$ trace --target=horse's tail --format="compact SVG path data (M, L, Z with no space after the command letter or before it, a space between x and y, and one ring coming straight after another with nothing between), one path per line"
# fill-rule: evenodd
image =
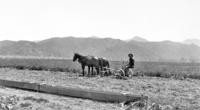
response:
M110 65L108 60L107 63L107 67L110 68Z

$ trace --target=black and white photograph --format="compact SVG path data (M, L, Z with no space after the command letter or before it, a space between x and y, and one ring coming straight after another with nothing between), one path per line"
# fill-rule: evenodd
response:
M0 0L0 110L200 110L200 0Z

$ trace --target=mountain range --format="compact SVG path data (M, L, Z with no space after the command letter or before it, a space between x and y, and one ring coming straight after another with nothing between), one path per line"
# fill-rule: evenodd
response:
M127 53L134 53L134 58L138 61L172 61L195 62L200 61L200 47L194 44L189 43L181 43L169 41L153 42L138 37L132 39L128 41L118 40L120 39L104 38L84 38L68 37L60 38L56 37L58 38L53 38L35 42L29 41L10 41L8 40L4 41L0 41L0 56L23 56L46 57L61 57L69 59L72 59L74 53L79 53L85 55L92 55L100 57L105 57L110 60L127 60L128 58Z
M186 41L185 39L183 43L188 44L194 44L200 46L200 39L186 39Z

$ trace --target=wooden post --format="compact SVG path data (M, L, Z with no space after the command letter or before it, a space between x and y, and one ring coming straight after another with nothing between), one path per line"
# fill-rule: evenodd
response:
M24 82L14 81L8 80L4 80L0 79L0 85L2 86L14 88L26 90L36 91L40 92L53 94L66 96L79 98L90 99L92 100L104 102L119 103L127 101L137 101L146 99L149 97L136 95L124 94L111 92L101 91L92 90L88 89L74 88L58 86L54 86L43 84L34 83Z

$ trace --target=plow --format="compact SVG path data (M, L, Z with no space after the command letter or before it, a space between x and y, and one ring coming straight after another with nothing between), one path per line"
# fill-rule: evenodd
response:
M104 67L103 70L102 72L101 70L101 74L104 76L107 75L111 75L115 77L117 79L126 79L133 76L134 72L133 69L127 69L127 71L125 66L121 66L123 67L116 69Z

